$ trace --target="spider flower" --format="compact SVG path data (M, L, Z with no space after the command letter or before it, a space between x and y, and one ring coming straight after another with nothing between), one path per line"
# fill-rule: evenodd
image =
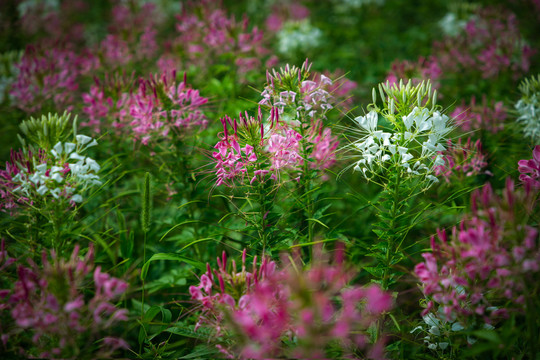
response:
M6 165L6 169L3 173L2 192L6 198L10 197L15 199L19 202L31 203L37 200L44 201L49 197L56 200L66 200L73 204L83 202L82 194L88 189L101 183L97 174L100 169L99 164L93 159L82 154L87 148L97 145L96 141L86 135L77 135L74 142L57 142L49 152L41 149L33 156L31 151L25 150L18 153L12 153L12 162ZM12 199L11 202L4 205L5 208L13 207L14 203Z
M362 136L348 147L353 151L359 153L360 158L354 165L354 170L362 172L367 179L371 179L375 174L386 176L386 171L397 171L405 177L410 178L417 177L425 180L430 184L439 180L433 175L436 166L444 165L444 158L439 152L445 150L446 137L452 129L450 118L436 110L434 105L430 110L421 100L425 97L435 102L436 91L432 95L430 85L424 83L414 86L409 82L405 85L402 83L391 85L389 83L381 88L381 94L386 93L385 109L377 111L373 109L367 115L354 118ZM399 113L394 114L397 108Z
M367 351L374 358L382 358L384 338L372 345L366 330L378 320L381 314L392 307L392 297L375 285L364 287L348 285L355 274L347 269L343 261L343 248L339 244L333 261L326 254L316 250L314 260L309 269L304 269L298 253L292 257L282 256L282 266L264 259L258 268L255 256L251 273L246 270L246 250L242 255L242 270L236 273L234 260L229 274L226 268L226 256L218 260L218 270L212 271L210 267L201 278L200 286L189 287L193 298L202 308L199 324L211 325L217 335L226 336L229 341L216 345L227 357L234 353L241 359L264 359L269 357L306 358L324 358L327 347L331 344L339 344L348 354L359 348Z
M522 160L518 161L518 169L520 173L519 179L526 185L533 188L540 189L540 145L536 145L533 151L533 158L528 160Z
M448 183L452 177L460 178L462 174L468 177L483 173L486 174L490 174L490 172L484 169L487 167L486 156L482 151L482 147L480 139L473 143L470 137L468 138L466 144L462 145L461 138L455 144L449 139L447 143L447 150L438 154L443 155L445 164L434 168L435 176L443 175Z
M526 223L535 204L535 197L530 188L515 190L513 180L508 180L502 196L495 195L489 183L473 193L471 214L465 216L459 228L453 228L451 237L444 231L438 231L438 241L432 236L431 241L432 252L422 254L425 261L416 265L415 272L421 283L422 290L430 301L424 315L430 312L435 304L440 304L447 321L459 320L463 325L471 325L476 322L491 324L507 316L509 312L522 312L526 307L527 283L534 280L540 270L540 249L538 245L538 229Z
M522 94L521 99L514 105L519 115L517 120L523 127L523 133L535 143L540 143L540 75L536 76L525 80L520 84L519 88Z
M93 261L94 247L91 244L89 250L83 258L79 258L79 246L76 246L69 260L62 259L53 250L50 254L51 261L43 252L43 268L28 259L28 267L20 263L17 267L17 280L12 289L2 290L5 296L0 299L5 310L9 310L14 323L11 329L2 335L7 341L16 343L20 333L24 331L31 335L32 348L21 348L21 352L30 357L75 359L80 358L110 357L117 348L129 348L124 340L114 337L105 337L113 326L127 319L127 309L117 309L113 302L126 292L127 283L102 272L100 267L95 267ZM103 344L92 354L87 354L88 343L103 338ZM93 296L85 297L84 289L91 280ZM73 336L73 332L77 332L77 336Z

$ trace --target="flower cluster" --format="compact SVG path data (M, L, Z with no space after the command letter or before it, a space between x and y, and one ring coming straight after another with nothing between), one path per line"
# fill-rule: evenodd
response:
M325 90L330 94L331 94L334 105L345 112L349 110L353 107L353 99L352 92L358 87L357 83L346 78L344 72L339 69L331 73L327 71L320 73L315 72L313 75L313 81L318 84L325 85ZM323 84L323 76L327 79L332 79L330 84L326 79Z
M29 259L28 266L18 265L17 274L18 278L12 289L0 290L0 297L4 311L9 310L14 323L13 328L1 336L5 340L23 330L31 332L35 353L27 353L28 349L21 349L26 355L47 358L61 358L72 359L86 357L94 351L93 356L108 357L119 348L129 348L124 340L113 337L102 337L113 326L119 322L127 320L127 310L117 308L112 302L127 291L127 283L102 272L99 266L94 269L92 245L84 258L79 258L79 249L77 245L69 260L60 259L53 251L50 255L51 261L47 260L47 253L43 253L43 269ZM84 296L83 288L87 283L87 276L93 272L93 296L89 299ZM104 338L99 349L92 349L93 340Z
M312 76L310 72L311 65L306 58L301 68L287 65L278 71L272 68L272 72L267 72L267 83L261 95L263 99L259 101L260 105L276 107L286 122L290 118L292 126L300 126L299 119L306 119L325 118L325 114L334 107L334 98L330 92L333 85L333 80L322 74L316 74ZM287 109L287 116L283 115Z
M481 104L477 104L475 96L472 98L470 103L467 107L465 104L456 107L450 116L455 119L455 124L464 131L473 131L479 129L484 129L494 133L501 131L504 127L504 122L508 115L502 101L496 102L493 100L491 106L488 102L486 97L484 96Z
M530 188L540 189L540 145L536 145L533 151L533 158L528 160L520 160L518 163L518 169L520 173L519 179L527 186L532 187Z
M124 67L131 62L154 58L158 52L157 35L157 31L155 28L155 5L151 3L145 3L139 6L128 6L120 4L113 7L111 14L113 25L109 27L109 33L92 52L97 55L96 61L103 67L109 69L116 69Z
M397 60L392 63L390 72L386 78L386 82L388 82L392 85L398 83L400 79L406 79L412 81L413 85L417 85L423 81L430 80L433 82L433 87L438 89L439 85L437 81L441 76L442 72L435 58L432 56L428 58L420 57L416 63L405 60L403 61Z
M73 51L56 47L43 50L33 47L28 47L19 63L15 65L18 72L16 80L11 86L10 94L16 106L28 113L32 113L40 110L50 104L58 109L68 110L72 108L74 99L74 91L78 89L77 79L83 70L82 59Z
M526 306L527 282L533 280L540 269L540 249L538 245L538 230L527 224L527 220L535 204L535 197L529 189L515 191L513 180L508 180L502 197L496 196L489 184L472 194L472 214L465 217L458 229L454 228L450 239L444 230L438 232L438 243L433 236L431 242L432 252L422 254L425 261L416 265L415 272L422 285L422 291L430 300L423 314L427 314L438 303L442 308L447 321L453 321L457 319L465 326L473 326L477 316L480 320L479 325L486 323L490 324L498 319L507 315L509 311L523 310Z
M277 3L273 2L272 6L271 13L266 20L266 25L267 29L273 32L278 32L286 21L291 20L299 21L308 18L310 14L310 10L299 2L295 1L282 1Z
M276 35L278 40L277 49L280 54L290 56L299 53L304 54L314 50L321 44L322 35L322 31L312 25L308 18L300 21L286 21Z
M526 137L530 138L535 143L540 142L540 75L525 80L520 84L519 88L522 94L521 99L515 104L515 108L517 111L519 116L517 120L523 127L523 131Z
M234 16L228 16L225 10L215 6L215 2L207 0L194 2L186 7L181 15L177 16L178 21L176 26L178 34L175 44L180 53L186 54L190 64L198 64L201 69L208 69L216 60L225 55L230 59L234 59L234 64L240 73L244 73L255 69L261 65L261 58L270 53L265 44L262 31L255 27L249 31L247 16L240 21L236 21Z
M214 147L217 151L212 153L215 163L215 173L217 177L216 186L223 185L231 186L236 182L243 183L245 179L249 179L250 184L257 180L261 182L266 181L268 174L270 179L277 180L280 170L289 169L295 170L304 161L299 154L299 141L302 140L302 136L279 121L278 109L272 108L271 113L271 125L267 126L263 123L262 112L259 107L257 119L245 114L240 113L238 121L227 116L221 119L224 130L222 138ZM229 132L232 127L232 133Z
M530 47L524 43L519 31L517 17L513 14L500 11L496 9L487 8L478 10L475 15L467 23L463 32L455 36L450 36L435 44L436 57L440 67L444 73L449 72L455 73L477 71L486 79L497 77L502 72L510 72L514 78L518 77L529 69L531 57L534 53Z
M479 5L475 3L449 3L449 12L437 23L443 32L446 36L453 37L457 36L465 30L467 23L475 19L475 13L479 10Z
M432 111L424 107L414 107L409 114L395 117L390 113L391 118L387 115L380 120L377 112L373 109L365 116L354 118L364 136L351 144L352 149L359 152L361 158L354 164L354 170L361 171L368 180L373 175L381 173L385 168L394 167L407 176L414 177L418 176L427 180L431 183L439 181L433 174L436 166L444 165L444 160L440 152L445 150L444 144L446 135L452 130L449 117L437 111ZM383 124L390 122L390 128Z
M41 149L33 156L31 151L26 150L18 152L12 152L12 162L6 164L6 170L1 172L3 179L1 183L3 197L11 199L9 203L5 204L4 208L12 208L15 204L13 198L20 202L32 202L39 199L43 199L49 195L56 199L64 199L73 204L82 202L83 198L81 194L89 188L101 184L98 174L100 167L96 161L81 154L88 148L97 145L96 141L86 135L76 135L76 143L68 142L58 142L48 153Z
M487 167L486 156L482 151L482 147L480 139L473 143L470 137L468 138L466 144L463 145L460 137L457 143L454 143L448 139L446 151L438 154L443 155L444 165L435 166L434 170L435 176L443 175L448 183L453 176L460 178L462 174L468 177L483 173L490 174L490 172L484 170Z
M207 120L200 108L209 100L201 96L198 90L192 89L187 83L186 76L181 83L176 83L176 71L171 73L164 73L159 76L154 76L149 79L139 79L138 87L129 91L131 80L127 79L120 79L116 82L107 81L101 88L96 85L91 88L90 92L83 95L83 99L86 105L84 112L89 116L89 121L80 124L84 126L91 126L98 132L104 122L111 122L115 128L127 130L132 132L134 141L139 141L147 146L150 141L155 141L175 135L180 137L187 130L196 127L206 128Z
M30 199L14 193L14 190L20 186L14 179L21 172L21 168L25 169L24 171L30 172L32 168L34 160L34 157L31 151L26 152L22 150L15 151L11 148L10 155L10 161L6 162L6 166L5 169L0 169L0 196L2 200L0 203L0 211L9 211L11 212L18 207L17 203L25 203L30 202ZM39 163L45 161L45 152L39 151L37 157Z
M221 139L215 146L216 151L212 155L215 162L214 171L217 177L216 186L224 184L230 187L236 182L241 184L248 180L251 185L254 181L264 182L268 179L275 180L281 179L281 174L286 171L292 174L298 180L302 173L301 166L308 160L311 168L321 172L335 163L335 154L338 144L337 137L333 136L330 129L324 128L321 121L313 121L311 127L307 129L306 135L302 136L298 130L281 120L279 113L279 109L272 107L269 118L269 124L263 120L262 110L259 106L257 119L248 115L240 113L238 121L227 116L221 119L224 129Z
M234 358L233 353L241 359L261 359L271 357L312 358L324 358L327 347L331 344L338 345L346 352L358 349L369 350L369 358L383 358L383 339L371 346L366 330L376 322L382 314L392 308L392 297L375 285L365 287L347 286L354 274L345 268L342 247L337 247L334 262L325 254L317 250L310 268L304 270L298 253L293 258L284 256L282 268L278 268L274 262L264 260L257 269L255 257L251 274L246 269L246 252L242 253L242 271L237 273L233 261L232 274L227 274L225 258L218 260L219 270L212 272L209 266L207 273L203 275L199 286L189 288L193 298L203 306L203 322L211 325L219 333L226 333L232 341L217 346L229 358ZM212 314L210 323L206 320Z

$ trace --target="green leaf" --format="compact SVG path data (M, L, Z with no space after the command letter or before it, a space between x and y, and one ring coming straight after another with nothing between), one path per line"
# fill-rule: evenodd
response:
M497 332L492 330L479 330L473 332L473 335L480 338L490 341L490 342L499 344L502 343L502 342Z
M172 253L157 253L152 256L143 266L141 270L141 279L145 279L151 262L159 260L164 260L173 261L184 262L193 266L202 271L205 271L206 265L203 263L178 254Z
M313 221L319 224L328 229L329 229L329 227L317 219L312 218L308 218L307 221Z
M159 240L159 242L160 242L171 232L181 226L192 223L199 223L199 221L197 220L188 220L181 223L175 225L166 232Z

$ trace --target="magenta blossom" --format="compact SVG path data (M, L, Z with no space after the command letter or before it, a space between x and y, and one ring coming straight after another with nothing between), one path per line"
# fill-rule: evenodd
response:
M533 151L533 158L528 160L522 160L518 161L518 169L520 173L519 179L527 186L529 186L532 188L540 189L540 145L536 145Z
M455 178L460 179L463 175L468 177L480 174L491 174L489 171L485 170L488 164L486 160L486 156L482 151L482 147L480 139L473 143L470 137L465 144L463 146L460 138L457 143L452 143L452 141L448 139L447 148L444 152L439 152L439 154L443 155L444 165L435 166L434 171L436 176L443 175L448 183L450 179Z
M477 104L475 97L472 97L470 104L468 106L464 104L457 106L450 116L454 118L457 126L461 128L464 131L473 131L479 129L484 129L494 133L501 131L504 127L504 122L508 116L506 109L501 101L497 102L492 101L490 106L485 96L483 95L482 104Z
M282 256L282 268L264 259L258 269L255 256L251 273L246 270L246 250L242 255L242 269L237 274L233 260L230 275L226 270L226 256L218 260L218 271L209 269L201 278L200 285L190 287L191 298L202 305L203 310L198 324L210 325L218 335L228 335L230 341L218 345L218 349L225 355L237 354L240 359L293 358L319 359L325 357L325 350L329 344L339 344L347 353L357 348L366 349L372 358L383 358L382 348L384 339L371 346L366 330L375 323L381 314L392 308L392 297L375 285L364 287L347 285L355 275L344 267L342 245L338 245L333 262L319 249L314 251L314 258L310 268L304 271L299 252L292 257Z
M455 37L446 37L443 41L435 43L435 55L443 73L455 73L476 71L486 79L496 78L501 73L509 73L515 79L519 78L522 74L527 72L530 66L530 59L535 52L521 38L517 16L511 13L492 8L481 9L467 23L463 32Z
M442 76L442 72L436 58L432 56L428 58L420 57L417 62L412 62L405 60L402 61L396 60L392 63L390 71L386 78L386 80L390 85L397 84L401 78L406 82L411 81L413 85L417 85L423 81L427 80L431 80L431 81L435 90L440 86L438 81Z
M523 311L526 305L528 282L534 280L540 270L540 248L538 244L538 229L527 224L528 216L535 205L535 195L528 189L515 189L512 181L508 180L502 196L496 196L489 184L472 194L472 213L465 217L458 229L454 228L450 237L443 231L438 231L438 242L433 236L431 242L432 252L422 254L425 261L416 265L415 273L421 282L423 292L431 301L423 315L427 314L436 302L441 306L448 321L459 320L461 324L473 325L475 320L490 324L508 315L509 312Z
M60 259L53 250L50 254L51 262L47 257L47 253L43 253L43 269L32 261L28 260L29 267L19 264L17 268L17 279L12 290L7 290L7 296L0 300L10 310L14 325L12 331L3 334L16 343L17 334L24 330L32 335L33 349L20 349L28 356L67 358L72 359L84 357L110 357L116 349L128 347L124 340L108 336L99 350L93 354L81 353L82 348L87 349L87 344L101 338L110 331L111 327L121 321L127 321L127 309L117 309L114 303L127 290L127 283L102 272L99 266L94 270L93 297L85 298L84 286L87 287L88 277L94 268L93 257L94 252L92 244L84 258L79 258L79 246L76 246L69 260ZM78 334L75 338L73 332Z

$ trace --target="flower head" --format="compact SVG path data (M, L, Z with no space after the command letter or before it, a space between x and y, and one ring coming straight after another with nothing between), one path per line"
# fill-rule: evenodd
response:
M449 117L437 111L433 105L430 110L426 105L425 101L436 100L436 93L431 94L431 88L429 84L422 83L413 87L410 81L406 86L401 82L390 86L389 82L381 90L381 94L388 96L382 99L385 105L384 109L375 108L366 115L355 118L360 130L362 137L350 144L349 149L360 154L360 159L354 164L354 170L362 172L367 179L375 175L384 175L390 167L396 170L406 177L419 177L431 183L436 182L437 178L433 175L435 167L445 163L439 152L443 151L446 137L452 129Z
M518 161L518 169L520 173L519 179L526 185L532 188L540 189L540 145L537 145L533 150L533 158L528 160L522 160Z

